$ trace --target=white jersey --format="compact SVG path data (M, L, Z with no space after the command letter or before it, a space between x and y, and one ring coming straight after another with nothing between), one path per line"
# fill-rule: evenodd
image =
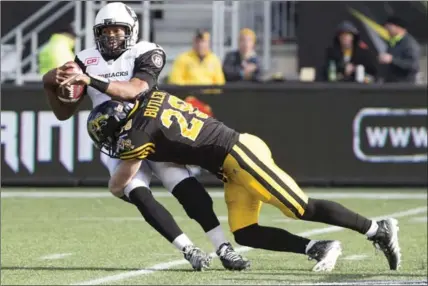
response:
M153 77L154 83L157 83L157 77L163 68L165 61L165 52L160 46L154 43L143 41L141 41L123 53L116 60L105 60L95 47L83 50L76 55L75 62L78 63L81 69L88 74L107 78L111 81L128 81L138 73L144 73L146 77ZM86 92L89 96L92 102L94 107L102 103L111 99L109 96L93 88L88 86Z

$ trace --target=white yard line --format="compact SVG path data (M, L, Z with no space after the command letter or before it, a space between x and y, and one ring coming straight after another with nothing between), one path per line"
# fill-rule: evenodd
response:
M350 255L343 258L343 260L348 260L352 261L363 260L367 258L368 256L369 255L360 254L362 255L357 254L355 255Z
M73 254L71 253L59 253L55 254L52 254L40 257L41 260L55 260L62 259L68 256L70 256Z
M307 195L314 198L323 199L360 199L383 200L392 200L415 199L422 199L426 200L428 196L426 192L401 193L397 192L386 193L384 192L354 192L350 191L347 193L331 191L332 192L307 192ZM1 198L115 198L106 190L105 192L101 191L91 191L87 192L83 191L52 191L48 192L34 191L1 191ZM174 197L166 191L157 191L153 193L155 197ZM225 193L216 191L214 192L209 192L210 196L214 198L223 198Z
M116 281L118 281L144 275L147 275L159 271L169 269L176 266L183 265L188 263L188 261L184 259L162 263L154 265L146 269L139 270L135 271L124 272L119 274L111 275L103 277L96 279L79 282L70 285L98 285ZM396 218L414 215L422 213L427 212L428 207L419 207L421 208L416 208L405 211L388 214L382 216L371 218L375 220L378 220L390 217L394 217ZM344 229L342 228L333 226L322 228L314 229L300 233L298 235L307 237L319 234L324 234L339 231ZM242 252L247 252L253 249L249 247L238 247L235 251ZM210 255L215 256L215 253L211 253Z

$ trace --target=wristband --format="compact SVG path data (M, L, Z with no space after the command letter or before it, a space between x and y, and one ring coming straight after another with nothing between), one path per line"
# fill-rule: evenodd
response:
M90 82L88 86L89 86L103 93L106 93L107 90L110 83L110 82L108 79L97 76L92 75L88 75L90 79Z

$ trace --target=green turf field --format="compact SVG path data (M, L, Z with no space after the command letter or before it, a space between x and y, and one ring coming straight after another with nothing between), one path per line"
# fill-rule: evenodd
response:
M393 190L365 189L342 190L336 189L305 189L315 197L330 198L370 217L376 217L394 215L399 220L401 245L403 257L402 269L397 272L389 271L382 253L376 252L368 240L359 234L321 224L287 220L278 210L268 206L263 207L260 220L261 224L278 226L315 239L339 239L343 245L343 253L334 271L330 273L312 273L310 270L314 263L305 256L248 249L237 246L252 262L251 270L243 272L230 272L223 269L218 259L213 260L212 268L204 272L193 272L180 253L148 226L141 218L136 208L110 196L106 190L94 189L3 189L1 203L1 285L60 285L81 284L94 285L180 284L268 284L311 284L332 285L340 283L355 284L371 284L375 281L387 283L427 284L427 202L426 191L415 189L397 189ZM182 208L175 199L162 190L158 190L161 195L157 195L162 203L169 209L183 229L197 245L210 253L214 250L199 226L187 218ZM215 208L224 228L228 233L226 208L221 193L214 193Z

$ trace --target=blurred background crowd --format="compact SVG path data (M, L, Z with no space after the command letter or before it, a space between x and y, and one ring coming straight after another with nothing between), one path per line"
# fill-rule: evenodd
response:
M140 16L140 35L143 40L153 41L162 46L167 54L168 62L162 74L161 82L176 85L222 85L229 82L300 81L355 82L366 83L385 82L426 83L427 45L426 24L427 14L426 1L341 2L255 1L195 1L126 1ZM19 2L2 2L2 54L2 81L12 81L18 84L40 80L40 76L50 69L73 59L76 52L91 45L91 22L98 8L109 1L82 1L78 2L58 1L35 1L23 7Z

